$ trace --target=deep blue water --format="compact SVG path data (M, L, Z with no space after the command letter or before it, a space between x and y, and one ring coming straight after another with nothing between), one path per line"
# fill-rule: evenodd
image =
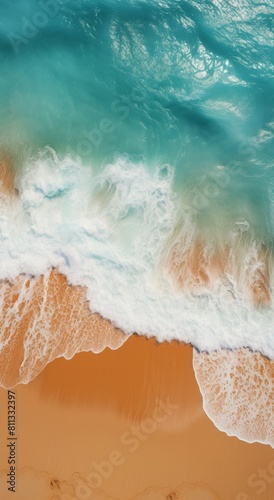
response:
M142 156L148 164L168 163L175 167L179 179L184 180L194 175L199 176L219 164L226 166L232 160L241 161L246 175L263 175L269 177L268 171L273 165L273 69L274 59L273 18L274 10L272 2L244 1L119 1L69 0L61 1L7 0L1 7L1 33L0 46L1 66L0 87L1 109L1 142L12 148L20 148L30 144L35 148L48 145L58 151L68 149L84 157L100 162L117 154L128 154L135 158ZM241 151L250 149L250 154Z

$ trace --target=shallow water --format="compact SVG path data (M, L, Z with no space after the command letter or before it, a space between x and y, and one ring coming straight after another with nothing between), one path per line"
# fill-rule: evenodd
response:
M0 79L1 216L0 221L1 258L0 278L14 283L18 296L5 280L1 285L1 309L17 328L22 318L33 314L25 307L31 297L37 296L39 312L51 299L52 268L56 268L73 285L81 285L79 318L83 312L83 299L87 298L92 313L99 313L129 336L134 332L154 336L161 341L175 339L193 344L201 351L247 347L274 358L273 320L273 214L274 192L273 165L273 6L271 1L150 1L32 0L8 1L1 8L0 37L1 74ZM38 323L34 320L31 342L44 337L41 353L42 364L65 352L47 325L47 314ZM72 340L72 354L84 348L81 327ZM0 340L3 349L9 342L4 328ZM28 357L28 341L22 337L24 352ZM98 344L89 339L85 349ZM31 369L21 376L32 379ZM36 366L40 359L31 360L30 367Z

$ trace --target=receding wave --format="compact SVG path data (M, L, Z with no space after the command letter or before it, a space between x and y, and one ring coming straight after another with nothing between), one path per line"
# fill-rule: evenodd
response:
M235 351L224 350L212 353L199 353L194 350L193 363L195 373L203 399L204 409L217 428L231 436L235 436L249 443L258 442L271 445L274 449L274 362L264 357L259 353L254 353L247 349L240 349Z
M22 275L15 279L13 284L3 281L0 285L1 335L0 368L0 384L4 387L11 387L19 383L26 383L38 375L47 364L58 357L72 358L77 352L88 351L99 353L105 348L117 349L125 342L126 338L124 334L113 326L110 322L90 312L85 296L85 288L68 286L67 279L53 270L38 278L30 278Z
M39 277L54 268L66 277L70 284L86 287L86 298L92 311L102 315L127 334L136 332L156 337L159 341L175 339L194 345L201 350L248 347L270 357L274 355L272 289L273 275L271 250L257 240L246 220L232 220L226 231L215 231L215 239L206 234L184 200L184 193L177 197L172 184L172 169L168 166L161 167L152 175L142 163L133 166L121 157L116 163L107 165L100 175L92 175L90 170L67 158L60 160L52 150L46 150L39 157L29 161L22 176L15 181L18 194L2 200L2 217L0 221L2 258L0 264L0 279L13 281L21 274Z

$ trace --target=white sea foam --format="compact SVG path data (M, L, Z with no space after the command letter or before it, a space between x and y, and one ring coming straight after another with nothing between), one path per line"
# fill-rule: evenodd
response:
M40 275L51 267L55 267L66 276L71 284L86 286L90 308L110 320L127 334L135 332L157 337L159 341L175 339L191 343L201 350L209 351L221 348L237 348L245 346L274 358L274 340L273 333L274 315L273 308L256 309L245 301L232 276L228 276L225 282L210 290L205 289L195 294L178 289L165 266L168 244L180 220L180 231L188 248L195 240L197 231L194 219L175 195L173 188L172 169L168 166L157 169L151 174L144 164L132 165L123 157L107 167L97 176L92 170L68 158L61 160L48 148L36 159L29 161L24 174L17 182L20 196L9 206L3 204L0 225L1 251L0 278L12 280L21 273ZM251 263L257 251L253 244L250 250L251 254L245 262Z
M231 436L235 436L249 443L257 442L268 444L274 448L274 401L273 397L274 391L274 378L273 374L274 362L264 358L258 353L254 353L247 349L242 349L237 351L225 350L209 353L193 353L193 365L197 381L203 397L203 406L205 411L217 428Z

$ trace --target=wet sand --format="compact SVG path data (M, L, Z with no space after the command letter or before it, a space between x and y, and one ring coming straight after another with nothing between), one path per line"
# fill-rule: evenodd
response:
M107 346L115 349L121 346L126 339L125 335L108 321L97 314L91 313L86 297L86 290L82 287L72 287L63 276L55 270L51 270L44 275L37 278L20 275L12 284L6 281L0 282L0 314L1 320L0 341L2 345L0 353L0 385L4 387L11 387L21 382L26 383L38 375L48 363L61 356L70 359L75 353L90 350L97 353L103 350Z
M0 500L15 498L22 500L82 500L92 498L96 499L181 500L251 500L259 498L265 500L274 499L274 450L268 446L257 444L248 444L217 430L202 410L202 402L192 367L192 349L176 342L160 344L134 335L122 347L115 351L108 349L99 354L79 353L72 360L58 359L51 363L28 385L19 385L15 388L17 411L16 433L17 469L16 474L17 490L15 494L7 491L7 390L0 389L1 436L0 441L1 457Z
M218 428L225 431L230 435L236 436L248 442L258 441L265 444L270 444L274 449L274 361L264 357L260 353L251 351L247 349L239 349L234 351L230 350L221 350L210 353L203 352L199 353L194 352L193 364L196 378L203 397L203 405L207 414Z
M14 183L15 177L14 173L12 160L8 156L1 152L0 155L0 196L5 195L9 198L13 197L15 194L15 190Z

